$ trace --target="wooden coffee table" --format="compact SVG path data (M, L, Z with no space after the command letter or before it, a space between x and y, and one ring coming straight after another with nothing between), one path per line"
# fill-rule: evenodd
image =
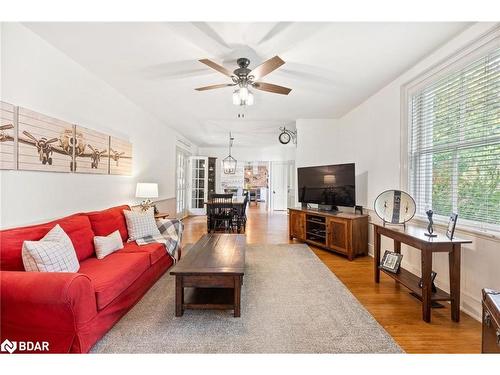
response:
M176 309L175 316L182 316L185 309L224 309L234 310L234 317L240 317L241 311L241 287L243 280L245 261L245 248L246 242L245 235L233 234L206 234L187 252L169 273L175 276L176 289L175 298ZM190 289L185 291L185 287Z

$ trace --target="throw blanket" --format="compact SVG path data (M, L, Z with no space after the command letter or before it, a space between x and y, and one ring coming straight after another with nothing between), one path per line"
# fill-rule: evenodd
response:
M136 240L137 245L144 245L152 243L160 243L164 245L167 252L173 258L174 262L177 262L179 255L178 249L179 249L182 238L183 226L182 222L178 219L158 219L157 224L160 234L162 235L148 236Z

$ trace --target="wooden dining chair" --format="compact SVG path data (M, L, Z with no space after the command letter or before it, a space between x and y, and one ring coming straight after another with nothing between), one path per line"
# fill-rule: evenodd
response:
M233 226L237 231L239 234L243 228L243 232L245 232L246 228L246 223L247 219L246 214L246 209L248 205L248 196L245 196L243 204L235 206L234 211L233 224Z
M233 232L234 210L232 202L211 203L208 207L208 215L207 219L210 224L210 232L222 229L226 232Z
M215 193L210 195L210 201L213 203L230 203L232 202L233 194L219 194Z

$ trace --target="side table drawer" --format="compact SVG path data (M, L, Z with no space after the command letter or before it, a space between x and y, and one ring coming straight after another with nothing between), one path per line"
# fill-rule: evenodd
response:
M500 310L496 300L500 295L496 294L490 294L494 291L490 291L483 294L483 298L482 307L483 311L482 332L482 353L500 353Z

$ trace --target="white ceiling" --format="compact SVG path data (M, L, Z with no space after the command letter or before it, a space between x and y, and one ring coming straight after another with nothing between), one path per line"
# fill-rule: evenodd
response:
M336 118L343 115L451 38L471 24L464 23L298 23L26 23L25 25L143 108L200 146L227 146L229 129L234 133L236 146L264 146L276 144L280 126L285 123L293 128L296 118ZM254 90L256 104L244 110L245 120L237 118L242 109L232 104L232 88L201 92L195 91L195 87L221 83L230 83L230 79L197 61L203 58L209 58L231 70L236 69L236 58L246 57L251 60L250 69L275 55L279 56L287 63L261 80L292 88L292 92L286 96Z

